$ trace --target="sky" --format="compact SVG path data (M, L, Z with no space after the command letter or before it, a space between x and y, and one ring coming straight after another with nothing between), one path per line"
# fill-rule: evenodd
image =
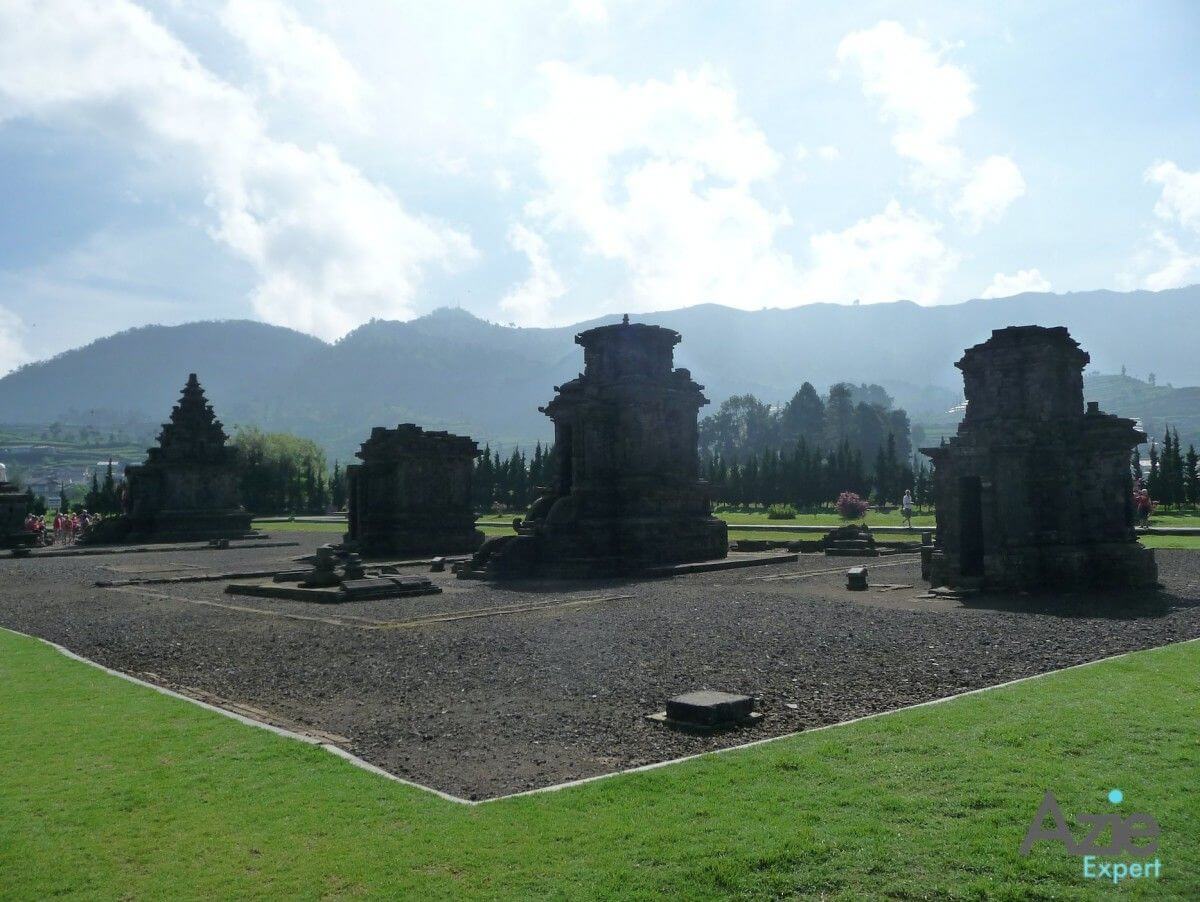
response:
M1033 291L1162 289L1200 282L1200 5L1192 2L823 3L584 0L497 3L263 0L193 3L182 0L0 0L0 373L132 326L249 317L334 340L370 319L409 319L443 306L460 306L490 321L527 326L568 324L609 312L647 312L711 302L750 310L819 302L940 304Z

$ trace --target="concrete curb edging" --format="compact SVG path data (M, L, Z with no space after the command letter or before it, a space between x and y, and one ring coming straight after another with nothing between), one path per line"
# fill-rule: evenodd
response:
M479 800L465 799L393 774L334 744L229 710L121 672L79 655L54 642L4 627L0 627L5 632L43 643L68 658L86 664L118 678L232 719L248 726L264 729L279 736L316 746L368 772L406 786L430 793L446 801L469 806L476 806L504 800L559 791L623 775L646 772L693 760L742 750L804 735L815 733L996 690L1062 673L1124 658L1146 651L1200 642L1199 637L1109 656L996 684L813 728L755 740L745 743L551 785Z

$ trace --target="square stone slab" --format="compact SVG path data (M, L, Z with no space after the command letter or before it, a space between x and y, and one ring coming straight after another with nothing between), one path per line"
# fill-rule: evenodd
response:
M666 708L666 717L670 721L704 727L712 727L743 722L750 719L753 712L753 698L748 696L709 690L701 690L684 694L668 700Z

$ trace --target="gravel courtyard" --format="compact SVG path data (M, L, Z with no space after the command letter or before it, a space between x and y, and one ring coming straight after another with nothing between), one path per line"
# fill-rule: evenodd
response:
M283 726L321 734L390 772L462 797L486 798L827 724L1133 650L1200 637L1200 551L1158 551L1163 591L1156 597L989 597L969 604L925 597L915 557L856 560L803 554L799 562L662 579L517 584L501 587L428 574L445 592L436 596L330 605L228 595L223 580L98 588L94 583L285 569L329 535L295 534L299 547L180 550L70 557L0 558L0 625L48 639L100 663L205 699L242 707ZM676 694L701 687L753 694L765 716L754 726L706 738L678 733L643 719ZM857 563L868 565L873 588L863 594L845 591L844 570Z

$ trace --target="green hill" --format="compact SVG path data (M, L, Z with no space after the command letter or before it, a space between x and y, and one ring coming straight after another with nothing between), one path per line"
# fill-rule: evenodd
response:
M1096 400L1103 411L1140 419L1147 434L1160 443L1167 427L1177 430L1184 448L1193 443L1200 449L1200 387L1175 387L1151 384L1127 375L1089 374L1085 379L1085 395L1088 400Z
M581 329L619 319L619 313L584 323L555 328L513 328L486 322L461 309L442 309L408 322L370 321L333 344L287 329L249 321L208 322L172 327L150 326L124 332L16 371L0 380L0 423L159 424L167 414L189 372L197 372L220 417L230 427L240 423L293 432L316 440L344 461L374 426L408 421L467 434L496 447L550 439L550 423L537 409L582 368L582 355L572 339ZM858 306L823 304L748 312L709 304L633 317L680 331L677 365L689 368L715 406L732 395L750 393L769 403L784 403L805 380L823 390L838 381L881 384L932 440L955 421L947 412L961 399L961 375L953 366L965 348L988 338L992 329L1017 324L1065 325L1091 356L1094 372L1158 372L1161 381L1200 386L1200 360L1192 331L1180 328L1200 304L1200 285L1162 292L1037 294L930 307L904 302ZM1105 409L1142 419L1154 434L1169 420L1187 441L1200 435L1200 389L1168 389L1125 377L1091 377L1089 395ZM1131 323L1141 340L1131 342Z

